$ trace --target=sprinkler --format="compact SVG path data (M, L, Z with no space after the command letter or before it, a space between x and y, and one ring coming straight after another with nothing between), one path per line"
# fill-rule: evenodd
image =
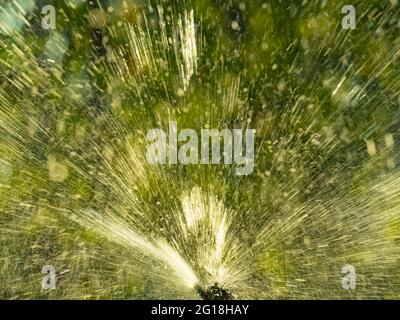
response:
M233 299L233 295L227 290L221 286L220 287L218 283L214 283L214 284L204 289L204 288L198 285L195 288L198 294L202 299L207 300L231 300Z

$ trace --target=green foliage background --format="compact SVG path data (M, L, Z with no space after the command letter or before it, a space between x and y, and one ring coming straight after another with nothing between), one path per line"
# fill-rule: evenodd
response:
M98 154L126 156L125 143L130 139L142 153L147 128L168 127L168 121L177 120L179 128L251 127L257 130L255 172L247 177L237 177L230 166L173 166L151 173L136 184L144 210L153 224L143 226L144 232L158 234L163 227L173 222L173 213L182 193L196 186L217 195L227 207L236 212L233 230L247 248L257 244L254 254L255 285L236 294L245 298L357 298L400 298L399 242L400 238L398 150L400 89L400 18L398 1L352 1L357 10L357 29L343 31L341 8L349 1L230 1L93 1L0 1L0 299L86 299L179 298L166 284L154 281L128 252L78 225L62 213L64 207L71 211L89 207L104 211L111 202L123 207L126 199L96 178L107 175ZM170 62L165 69L150 67L140 71L132 56L127 28L139 25L143 14L157 22L157 4L173 22L188 9L195 12L198 52L197 69L185 94L181 96L176 65ZM347 291L341 288L341 267L350 263L357 267L357 291ZM59 272L56 290L43 291L41 268L47 264L53 264ZM57 14L57 30L43 30L41 8L46 4L54 4ZM279 219L290 225L292 216L298 211L307 212L299 226L285 230ZM130 72L123 77L114 72L118 64L111 57L117 51ZM274 232L259 244L258 231L269 223ZM171 46L165 53L166 60L173 61L174 53ZM154 56L161 57L158 44L153 41ZM150 34L156 40L158 28L151 24ZM232 29L232 21L237 21L241 29ZM184 298L196 298L188 292Z

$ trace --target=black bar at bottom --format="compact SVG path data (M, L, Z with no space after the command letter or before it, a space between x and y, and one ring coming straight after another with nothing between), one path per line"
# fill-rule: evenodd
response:
M86 317L90 319L97 317L104 317L117 320L121 318L126 319L271 319L286 318L290 316L303 316L314 318L323 319L327 316L340 318L352 316L359 318L364 312L371 316L375 315L381 317L387 314L395 314L400 308L400 301L329 301L325 300L307 301L290 300L256 301L243 300L239 301L215 301L149 300L131 300L127 301L113 300L91 301L71 300L59 300L55 301L43 300L34 301L30 300L6 301L2 300L0 304L0 311L3 316L7 314L15 316L24 314L30 316L37 316L41 319L46 318L55 319L59 316L70 319Z

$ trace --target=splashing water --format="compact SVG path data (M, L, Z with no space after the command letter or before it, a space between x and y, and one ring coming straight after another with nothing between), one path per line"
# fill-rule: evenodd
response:
M0 61L0 298L77 298L86 299L115 298L296 299L319 298L400 298L400 214L399 129L400 81L399 77L400 39L398 35L400 16L398 2L360 4L357 32L341 29L340 2L305 1L300 5L287 0L272 4L245 0L241 4L182 1L155 5L151 2L127 1L95 7L76 1L63 2L57 9L57 29L44 31L40 29L40 9L35 1L0 6ZM251 128L256 130L256 153L254 174L236 177L234 165L152 165L146 162L146 132L153 128L167 128L169 121L176 121L180 128L202 129ZM54 291L41 289L42 267L51 264L57 269L57 287ZM345 264L354 266L357 272L357 289L345 290L342 286L342 268Z

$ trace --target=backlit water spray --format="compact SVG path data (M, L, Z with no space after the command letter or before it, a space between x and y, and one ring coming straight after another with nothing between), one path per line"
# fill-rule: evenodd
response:
M400 62L399 9L398 1L375 1L357 6L357 29L342 29L341 1L221 2L171 1L160 4L144 1L59 2L55 29L43 30L39 2L27 1L22 4L10 1L0 6L0 297L7 299L70 299L195 298L214 299L400 298L400 190L399 153ZM160 129L167 133L170 122L193 131L194 140L204 129L255 130L254 168L249 175L236 175L237 163L203 164L199 162L152 164L146 160L148 130ZM56 271L55 289L43 289L41 269L50 264ZM356 286L346 287L346 274L341 272L350 266L356 272ZM225 145L219 138L221 154Z

